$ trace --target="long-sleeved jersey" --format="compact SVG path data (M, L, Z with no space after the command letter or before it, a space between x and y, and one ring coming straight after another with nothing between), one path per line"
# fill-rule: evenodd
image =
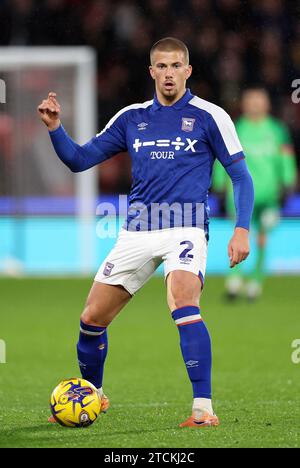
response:
M188 89L182 98L170 106L163 106L154 95L154 99L141 104L133 104L119 111L99 134L83 146L78 145L67 135L62 126L50 134L55 149L61 160L75 172L83 171L123 151L128 151L132 161L132 176L133 180L129 198L129 209L125 228L132 230L147 230L164 228L164 220L160 218L161 208L165 207L170 220L170 226L208 226L208 208L207 199L211 181L212 170L215 159L220 161L233 181L237 213L237 226L248 229L253 205L253 189L252 180L244 161L244 154L232 121L229 116L223 109L192 94Z

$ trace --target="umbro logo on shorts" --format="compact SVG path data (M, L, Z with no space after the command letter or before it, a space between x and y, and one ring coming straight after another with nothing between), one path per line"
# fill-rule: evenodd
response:
M110 276L111 273L114 266L115 265L109 262L106 262L105 267L103 271L103 274L106 276Z

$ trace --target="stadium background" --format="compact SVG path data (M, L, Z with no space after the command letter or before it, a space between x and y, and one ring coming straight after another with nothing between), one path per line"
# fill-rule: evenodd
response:
M78 317L90 285L93 273L113 244L113 239L97 239L97 218L89 228L95 239L95 254L84 273L90 275L87 279L41 279L37 276L79 275L82 271L78 253L80 246L74 179L56 158L49 144L47 133L36 115L36 107L54 83L63 103L63 120L70 133L75 135L73 120L74 102L69 71L38 71L29 70L15 83L5 70L0 76L7 84L7 104L0 104L0 275L1 307L0 337L7 344L7 365L0 366L2 380L0 446L99 446L97 427L91 427L89 443L76 435L71 437L44 425L48 411L46 402L50 391L59 379L78 372L73 348L77 337ZM217 404L225 421L220 433L204 440L175 434L172 428L189 410L183 395L189 392L179 354L173 355L177 342L166 313L159 313L165 306L162 278L154 278L137 297L126 313L112 325L112 344L108 362L109 377L107 387L116 403L110 420L102 421L101 442L102 446L266 446L298 446L296 428L299 415L299 382L297 365L291 363L292 341L298 337L300 250L300 187L298 178L296 190L283 204L281 221L271 236L267 254L267 272L279 275L287 273L294 276L268 277L263 298L251 307L244 302L232 307L222 303L223 279L212 276L208 278L203 302L215 344L215 377ZM148 54L152 43L164 36L175 36L187 43L194 72L188 84L193 93L222 106L236 119L239 114L239 98L241 90L248 85L261 84L267 88L272 100L273 114L286 122L292 134L299 169L300 149L300 105L292 102L292 81L300 77L300 8L298 2L275 0L246 1L228 0L149 0L145 1L71 0L1 0L0 5L0 48L42 46L90 46L96 55L97 132L103 128L112 115L126 105L147 100L153 96L153 84L148 75ZM131 181L129 157L123 153L96 169L98 200L117 204L117 193L128 193ZM227 244L232 228L230 221L225 219L221 201L212 193L210 197L212 221L208 273L221 275L228 271ZM175 372L161 367L161 358L175 366ZM142 419L149 417L149 434L143 434ZM139 358L130 346L131 342L141 345ZM255 254L255 245L245 268L250 268ZM15 383L21 379L25 403ZM174 376L180 380L174 392L165 390L174 386ZM17 96L10 93L11 83L19 89ZM150 317L162 325L158 334ZM283 415L290 419L282 429ZM139 397L142 383L148 388ZM126 373L133 359L136 367ZM136 431L128 430L128 424L135 427ZM236 412L227 420L234 406ZM257 427L257 413L262 419ZM30 280L22 275L35 275ZM6 276L19 276L17 280ZM9 388L10 396L3 390Z

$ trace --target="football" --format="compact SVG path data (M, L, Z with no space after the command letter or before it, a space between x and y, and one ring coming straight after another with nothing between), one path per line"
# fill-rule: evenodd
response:
M91 425L97 418L101 410L101 400L95 387L89 381L79 378L71 378L62 381L58 385L52 392L50 400L50 406L52 414L56 421L63 426L70 427L86 427Z

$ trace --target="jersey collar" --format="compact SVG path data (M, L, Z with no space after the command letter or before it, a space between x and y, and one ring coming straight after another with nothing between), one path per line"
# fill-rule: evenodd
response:
M181 109L193 98L193 96L190 91L190 89L186 89L186 91L182 98L180 99L174 104L170 106L163 106L159 101L157 98L156 93L154 95L153 105L153 109L156 110L163 108L167 108L168 107L176 109L176 110Z

